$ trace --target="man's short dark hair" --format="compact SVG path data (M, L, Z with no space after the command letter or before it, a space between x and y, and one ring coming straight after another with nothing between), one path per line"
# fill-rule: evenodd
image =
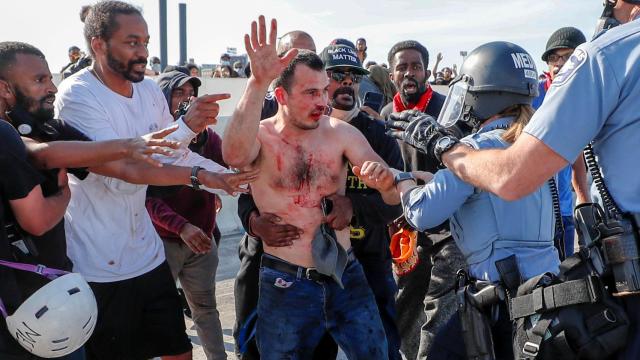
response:
M427 50L423 45L416 41L412 40L407 40L396 43L389 52L388 57L388 61L391 69L395 66L394 62L396 53L404 50L411 49L418 51L421 55L425 69L428 67L429 61L429 54Z
M85 5L81 7L79 14L80 19L82 23L84 23L87 16L92 7L91 5Z
M93 55L95 55L91 46L91 39L95 37L108 41L117 30L119 25L116 21L117 15L131 15L133 14L142 16L141 10L130 4L119 1L101 1L92 6L85 18L84 34L87 45Z
M0 42L0 79L6 79L6 73L11 65L13 65L16 61L16 55L21 54L34 55L40 57L44 60L45 58L44 54L40 50L33 46L29 44L21 42L8 41L6 42Z
M298 54L295 57L276 80L275 87L283 87L288 92L290 91L295 70L298 65L304 65L316 71L324 71L324 65L320 57L313 52L306 50L299 50Z

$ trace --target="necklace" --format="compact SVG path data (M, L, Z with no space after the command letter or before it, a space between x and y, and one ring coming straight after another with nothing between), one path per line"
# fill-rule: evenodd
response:
M95 70L94 68L91 68L90 71L102 84L106 86L105 82L102 79Z

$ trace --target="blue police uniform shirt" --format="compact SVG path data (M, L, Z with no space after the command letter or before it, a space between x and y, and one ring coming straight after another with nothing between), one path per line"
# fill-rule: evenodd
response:
M434 174L433 180L421 187L413 190L403 200L403 207L406 219L415 228L421 231L436 226L449 218L452 235L468 263L470 274L475 278L495 282L499 280L499 275L495 266L495 262L511 255L516 254L521 275L527 279L545 272L558 273L559 257L553 243L554 227L553 203L549 186L546 184L524 198L514 201L505 201L493 194L476 188L463 181L446 168ZM476 149L491 148L505 148L511 145L500 137L513 118L509 117L496 120L485 126L477 133L460 140Z
M573 199L571 177L572 179L572 164L569 164L557 173L557 186L560 204L561 215L564 217L567 216L573 216L573 212L574 204ZM538 85L539 95L533 100L532 105L533 109L538 109L543 102L547 92L546 87L547 80L545 79L540 81Z
M607 186L617 204L625 211L640 212L640 179L637 161L640 157L640 57L640 19L611 29L597 39L579 46L554 80L542 106L538 109L524 131L540 140L568 162L572 162L591 140Z

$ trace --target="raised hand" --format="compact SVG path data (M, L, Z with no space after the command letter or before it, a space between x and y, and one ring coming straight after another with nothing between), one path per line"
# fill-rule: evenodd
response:
M276 52L277 32L277 23L275 19L271 19L271 26L267 43L267 34L264 16L260 15L257 24L254 20L251 25L251 35L247 34L244 35L245 48L250 60L252 73L251 77L262 83L269 83L280 75L289 63L297 54L297 49L291 49L280 58Z
M193 132L198 133L203 132L208 125L216 125L220 107L218 101L230 98L230 94L216 94L204 95L197 98L193 97L191 98L189 108L183 119L185 123Z
M156 132L150 133L137 138L127 139L125 145L128 158L144 161L154 166L161 167L162 163L156 160L151 157L152 154L158 154L170 156L172 153L171 149L177 149L181 143L163 138L174 132L179 127L175 125Z
M198 177L202 184L210 188L223 190L230 195L234 196L240 193L245 193L250 191L246 185L256 180L260 169L255 169L250 171L244 171L237 173L214 173L207 171L201 171Z

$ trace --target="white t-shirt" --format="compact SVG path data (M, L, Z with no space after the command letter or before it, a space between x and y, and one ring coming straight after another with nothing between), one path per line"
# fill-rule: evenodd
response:
M83 182L72 176L69 180L72 196L64 218L69 257L74 262L74 271L81 273L89 282L112 282L132 278L146 273L161 264L165 260L162 242L155 229L145 207L147 185L134 185L121 180L91 173ZM133 96L129 98L120 95L107 88L89 70L85 69L61 82L55 104L56 116L73 126L95 141L137 137L170 126L174 122L162 92L152 79L146 79L133 85ZM178 165L189 166L199 165L211 171L220 172L226 170L214 162L189 151L186 147L195 134L180 120L180 129L166 137L182 142L183 148L171 157L162 157L163 162Z

